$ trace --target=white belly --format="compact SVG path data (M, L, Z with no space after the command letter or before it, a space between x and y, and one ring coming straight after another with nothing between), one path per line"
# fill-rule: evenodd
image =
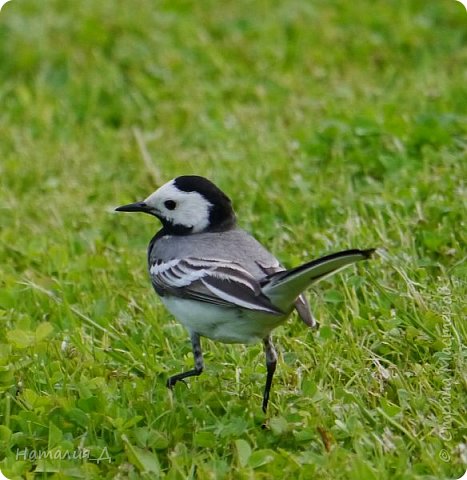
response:
M161 297L162 302L169 311L174 315L176 319L190 331L196 332L202 336L225 343L254 343L262 340L275 328L286 320L287 315L279 316L234 308L227 308L210 304L205 304L201 302L173 297Z

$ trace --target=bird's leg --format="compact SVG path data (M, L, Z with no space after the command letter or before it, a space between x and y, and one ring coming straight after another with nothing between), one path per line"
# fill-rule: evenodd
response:
M276 367L277 361L277 354L271 339L270 335L263 339L264 349L266 358L267 374L266 384L264 390L262 408L265 413L267 409L269 398L272 382Z
M167 380L167 387L171 388L179 381L183 381L185 378L193 376L199 376L202 372L204 368L204 364L199 334L195 332L191 332L191 336L192 348L194 358L195 368L191 370L175 375L171 377Z

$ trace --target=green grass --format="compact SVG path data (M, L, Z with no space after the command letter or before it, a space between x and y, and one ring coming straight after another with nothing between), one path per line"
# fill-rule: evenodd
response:
M51 1L13 0L0 12L0 217L0 469L8 478L167 479L452 479L462 476L466 462L465 360L462 300L465 295L465 190L467 138L466 11L455 1L224 1ZM165 378L192 365L188 335L166 312L150 288L145 265L145 247L158 226L150 217L112 214L114 206L143 198L163 182L186 172L208 176L232 197L242 226L252 232L289 267L341 248L381 246L384 255L319 284L309 295L322 330L314 334L295 318L274 332L280 358L267 419L260 409L265 370L261 346L227 346L204 341L206 373L168 392ZM24 459L24 452L76 452L88 448L91 459ZM94 460L103 454L112 460Z

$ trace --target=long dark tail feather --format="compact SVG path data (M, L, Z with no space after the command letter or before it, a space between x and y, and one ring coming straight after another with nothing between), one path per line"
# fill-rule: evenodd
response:
M312 284L358 261L369 259L375 251L375 249L369 249L363 250L353 249L332 254L312 261L290 270L274 273L268 276L262 284L262 290L275 304L282 308L290 305L302 291Z
M292 269L279 272L269 275L264 283L273 284L278 284L284 280L300 274L307 271L310 273L310 279L315 280L319 280L324 276L335 271L335 270L359 261L371 258L376 249L368 249L364 250L352 249L331 254L309 262Z

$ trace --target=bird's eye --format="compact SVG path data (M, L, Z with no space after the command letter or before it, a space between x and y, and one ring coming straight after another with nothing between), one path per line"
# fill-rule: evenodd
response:
M176 202L172 200L168 200L164 202L165 207L169 210L174 210L176 207Z

